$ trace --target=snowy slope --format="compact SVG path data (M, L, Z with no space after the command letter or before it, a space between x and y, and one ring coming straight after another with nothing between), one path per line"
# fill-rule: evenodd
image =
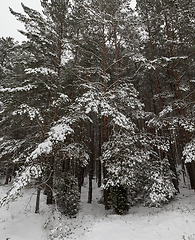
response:
M8 206L0 208L0 240L6 240L7 237L11 240L32 240L47 239L47 232L43 228L43 224L47 217L46 209L42 211L40 215L34 214L35 200L35 192L31 189L26 189L25 194L16 201L12 203ZM2 197L9 188L0 186L0 197Z
M141 206L132 207L128 215L122 216L116 215L104 210L104 206L98 203L97 201L100 196L99 191L95 186L94 182L94 192L92 204L87 204L87 186L83 187L81 202L82 208L77 218L69 219L61 217L60 221L62 225L62 230L58 230L54 231L53 236L57 233L61 232L65 237L62 239L91 240L183 240L195 240L195 195L194 191L184 188L181 189L181 193L177 195L176 200L160 208L150 208ZM41 195L41 210L40 214L34 214L35 201L36 197L33 193L34 189L26 189L24 192L23 197L20 197L17 201L10 204L9 208L4 207L0 209L0 240L6 240L6 238L10 238L10 240L48 240L51 229L55 228L55 224L60 224L57 220L59 216L55 214L54 218L52 217L51 208L45 205L45 196ZM9 187L0 186L0 198L4 195L8 188ZM52 238L58 240L60 238L54 237Z

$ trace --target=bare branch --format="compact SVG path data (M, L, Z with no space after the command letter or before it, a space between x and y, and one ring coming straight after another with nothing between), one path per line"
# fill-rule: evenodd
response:
M45 133L43 127L40 123L36 115L35 119L36 117L36 121L41 130L43 139L43 141L45 137Z
M184 98L182 99L185 100L189 97L195 93L195 90L190 93Z
M111 67L122 60L126 55L124 55L124 56L116 61L113 62L106 70L106 71Z
M138 72L139 72L142 67L142 64L140 64L140 65L134 74L130 79L133 80L136 76Z
M124 81L118 80L116 81L107 88L107 91L110 89L116 84L123 82Z

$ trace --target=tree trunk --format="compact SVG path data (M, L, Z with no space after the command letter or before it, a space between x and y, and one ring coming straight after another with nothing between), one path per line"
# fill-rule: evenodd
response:
M189 176L190 180L191 188L195 190L195 163L193 160L191 163L187 163L186 166Z
M93 159L90 158L89 171L89 183L88 198L88 203L91 203L92 201L92 189L93 183L92 185L93 175Z
M99 144L98 149L99 153L98 151L98 157L102 156L101 155L102 138L102 125L100 120L99 127L99 134L98 138ZM101 160L98 159L98 187L101 187L102 181L102 165Z
M78 163L78 172L77 170L78 174L77 172L78 187L80 193L81 193L81 189L83 184L84 174L84 169L81 165L80 167L80 163Z
M102 51L103 59L103 70L104 78L103 82L104 88L104 94L106 94L107 90L107 84L105 79L106 75L106 46L105 31L105 27L103 23L102 35L103 43L103 53ZM105 116L103 117L104 129L104 142L108 142L108 131L107 116ZM107 211L108 207L108 189L104 189L104 200L105 208ZM105 165L103 167L103 178L106 179L107 177L107 171Z
M11 181L12 174L11 176L12 171L10 167L7 167L6 170L6 179L4 184L6 185L10 182L8 181Z
M93 170L94 164L94 131L93 126L94 125L90 124L90 136L91 140L90 147L91 152L90 156L89 171L89 184L88 199L88 203L91 203L92 201L92 190L93 182L92 184L94 169Z
M35 213L39 213L40 207L40 196L41 190L39 187L37 190L36 206L35 209Z
M163 103L160 95L161 92L160 89L158 76L156 68L154 70L154 75L156 88L158 96L158 100L159 106L160 111L161 111L163 107ZM151 58L153 62L154 59L154 48L153 46L151 33L150 24L149 20L148 13L146 13L147 19L147 28L149 36L150 48ZM146 3L146 0L145 1ZM147 9L146 10L147 12Z
M46 187L47 197L46 204L48 205L53 204L53 191L52 193L53 185L54 169L54 156L51 156L50 159L50 163L49 161L50 165L49 168L50 168L48 172L49 173L48 178L48 180L46 184L47 184Z

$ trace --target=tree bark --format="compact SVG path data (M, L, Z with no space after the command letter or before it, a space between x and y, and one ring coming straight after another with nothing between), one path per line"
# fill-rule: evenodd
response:
M39 213L40 207L40 196L41 190L39 187L37 190L36 206L35 209L35 213Z
M46 204L48 205L53 204L53 191L52 193L53 186L54 170L54 156L51 156L50 159L49 171L47 172L49 173L46 187L47 197Z
M93 187L93 183L92 179L93 181L94 165L94 151L95 153L94 148L94 131L93 126L94 125L90 124L90 136L91 140L90 147L91 152L90 156L89 171L89 184L88 199L88 203L91 203L92 201L92 195Z

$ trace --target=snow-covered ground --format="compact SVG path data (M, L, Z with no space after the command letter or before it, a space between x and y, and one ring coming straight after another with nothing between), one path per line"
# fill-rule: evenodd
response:
M150 208L139 205L131 208L129 214L122 216L116 215L104 210L104 205L97 203L100 196L99 192L94 181L94 192L92 204L87 204L87 186L83 187L81 202L82 208L77 218L68 219L66 218L60 218L58 222L59 215L56 214L52 215L52 209L45 204L45 196L41 195L40 213L35 215L34 211L36 195L33 189L25 189L22 197L18 198L18 200L10 204L9 208L5 207L0 208L0 240L43 240L50 239L49 236L53 228L53 239L59 239L54 237L61 232L65 237L61 239L92 240L195 240L195 192L186 188L182 188L180 194L176 196L175 200L161 208ZM1 198L10 187L0 186L0 196ZM58 226L61 221L61 227ZM59 227L55 229L56 225Z

